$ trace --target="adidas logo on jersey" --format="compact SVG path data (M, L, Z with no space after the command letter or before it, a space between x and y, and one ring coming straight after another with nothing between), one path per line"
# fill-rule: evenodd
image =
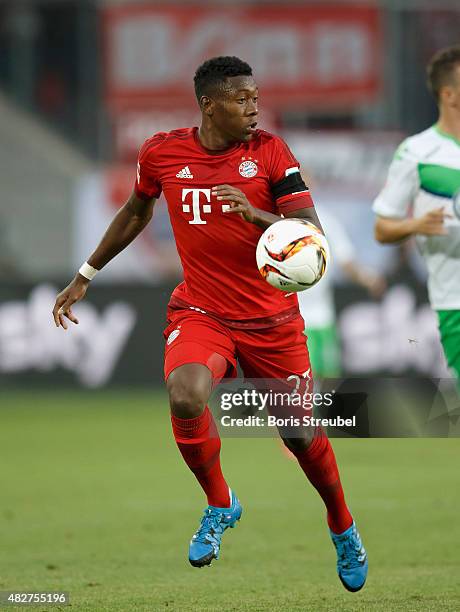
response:
M176 174L176 177L179 178L193 179L193 173L192 175L188 166L187 166L182 169Z

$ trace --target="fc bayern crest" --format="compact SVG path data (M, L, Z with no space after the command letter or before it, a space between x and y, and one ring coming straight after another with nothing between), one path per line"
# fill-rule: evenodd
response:
M251 178L257 175L258 168L255 162L251 160L244 160L239 166L239 174L245 178Z

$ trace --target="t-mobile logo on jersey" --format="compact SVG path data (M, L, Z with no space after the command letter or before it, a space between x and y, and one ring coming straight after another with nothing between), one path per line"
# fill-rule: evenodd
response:
M205 199L202 208L202 213L205 214L211 213L211 204L210 206L211 193L211 189L199 189L193 188L185 189L182 189L182 209L184 213L190 213L190 204L186 202L188 196L191 192L192 196L191 200L192 204L193 219L189 221L189 224L206 224L206 221L202 219L200 215L201 211L201 194L204 194Z
M193 212L193 217L189 222L189 224L206 224L206 220L201 218L201 213L205 214L209 214L212 210L210 202L211 200L211 189L183 188L182 191L182 209L184 213L188 213ZM224 213L229 208L229 204L223 204L221 207ZM187 197L190 193L192 194L191 201L192 202L191 206L187 201ZM200 194L204 194L204 199L202 199Z

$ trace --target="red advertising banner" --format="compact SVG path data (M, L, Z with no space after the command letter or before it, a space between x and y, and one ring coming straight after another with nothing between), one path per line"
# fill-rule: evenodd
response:
M197 66L210 57L218 55L237 55L252 65L260 91L261 103L272 110L293 109L304 106L337 108L370 102L379 95L382 77L381 63L382 53L380 14L376 7L360 5L304 5L283 3L279 5L237 6L214 7L209 5L123 5L101 9L104 41L106 99L114 110L138 107L162 108L187 107L193 103L193 76Z

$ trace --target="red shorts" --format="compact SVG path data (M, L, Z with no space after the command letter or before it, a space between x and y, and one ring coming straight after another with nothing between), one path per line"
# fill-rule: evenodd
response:
M166 340L164 372L165 380L175 368L188 363L199 363L208 367L213 374L214 379L236 376L238 362L246 379L292 379L311 380L310 363L304 330L304 322L300 315L286 323L269 328L252 330L231 328L205 314L184 309L171 312L164 334Z

